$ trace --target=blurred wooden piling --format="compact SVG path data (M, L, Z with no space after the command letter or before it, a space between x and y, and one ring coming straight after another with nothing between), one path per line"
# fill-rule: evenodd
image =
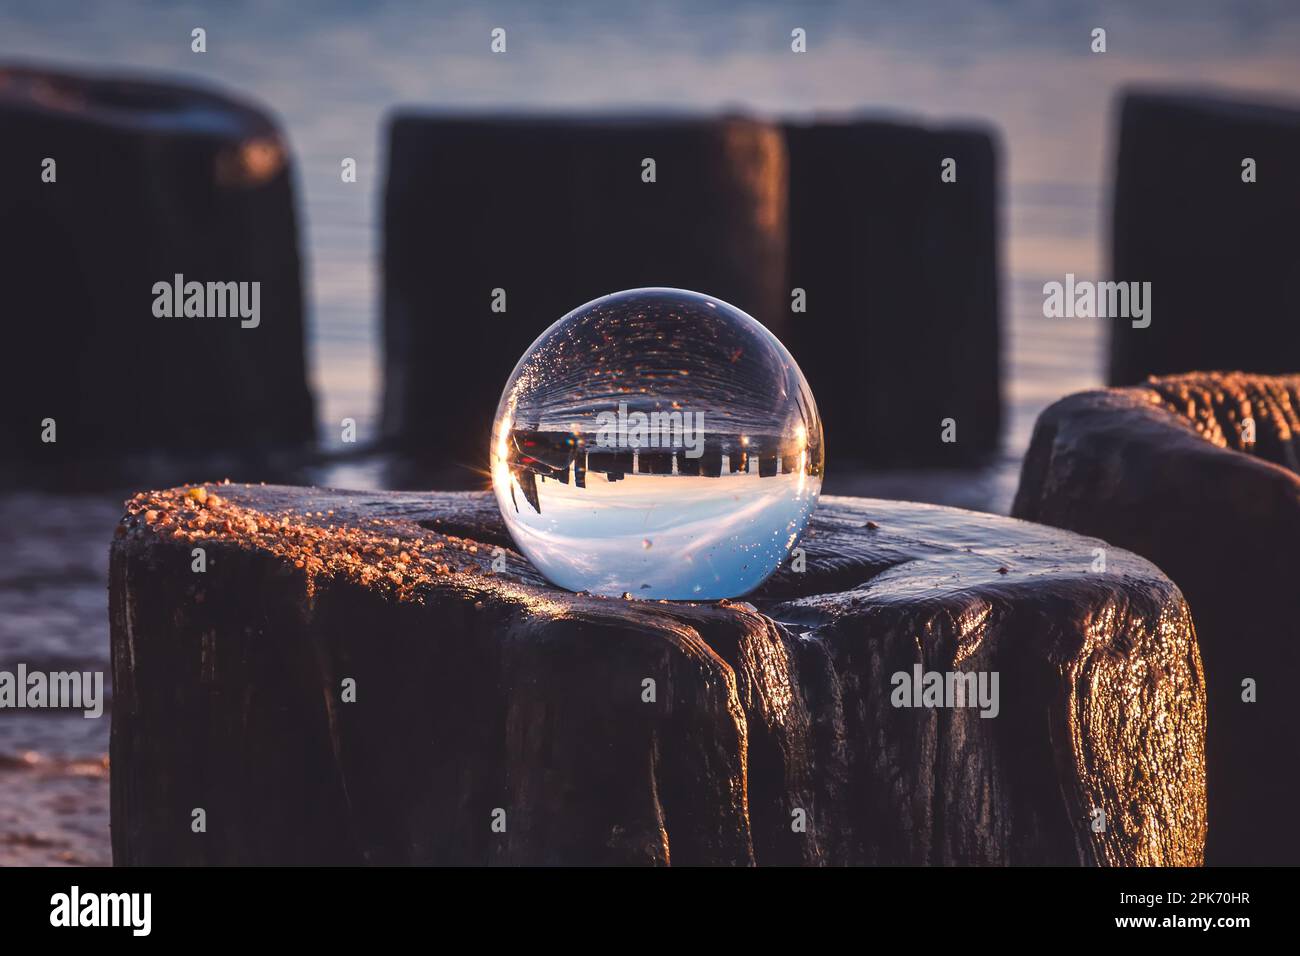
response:
M390 127L388 179L385 187L384 318L385 366L384 431L395 444L418 457L459 468L464 482L481 483L473 468L486 469L488 435L500 394L517 360L540 333L571 310L601 295L634 287L667 286L705 291L741 308L780 333L786 313L783 302L786 231L784 146L778 130L747 119L613 118L456 116L408 112L397 115ZM653 160L653 182L647 182L646 160Z
M465 483L480 483L491 416L514 363L539 333L572 309L602 294L644 285L681 286L714 295L754 315L786 342L812 385L827 426L831 459L862 464L965 464L996 450L1001 417L996 205L998 171L992 136L984 130L930 129L878 121L780 125L739 119L700 120L459 117L402 113L392 122L385 206L385 431L394 442L414 454L459 465ZM956 182L942 182L942 161L956 159ZM940 439L946 417L957 422L956 442ZM656 162L656 183L641 180L645 157ZM494 289L505 294L506 312L493 312Z
M303 309L291 162L287 142L271 118L257 107L210 90L128 77L78 75L0 66L0 261L6 316L6 344L0 355L0 441L6 449L0 477L59 485L125 478L114 471L131 459L138 465L125 476L130 481L158 480L160 457L207 461L223 451L263 461L310 442L315 431L303 350ZM239 317L160 317L154 314L155 282L173 283L178 274L187 282L259 283L257 327L244 327ZM55 442L46 441L45 420L53 420Z
M1151 283L1150 326L1138 329L1124 319L1110 319L1110 384L1137 385L1145 376L1213 369L1286 374L1300 367L1300 212L1300 189L1296 188L1294 171L1300 167L1300 109L1183 93L1139 90L1125 96L1120 105L1112 223L1112 280ZM1254 182L1243 182L1244 160L1254 161Z
M983 129L943 128L868 120L788 124L790 235L789 287L806 290L806 312L791 316L789 345L811 385L826 427L828 469L843 461L872 466L899 464L961 465L978 461L997 451L1002 419L998 227L999 169L993 134ZM955 160L955 182L942 180L945 159ZM943 442L943 422L952 418L956 441Z

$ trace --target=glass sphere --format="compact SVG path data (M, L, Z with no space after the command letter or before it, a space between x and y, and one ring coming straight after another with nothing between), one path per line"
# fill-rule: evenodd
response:
M516 545L551 582L570 590L641 598L701 600L736 597L755 589L786 559L804 530L817 501L823 474L823 434L813 395L794 359L773 334L743 311L711 296L672 288L643 288L608 295L576 308L542 333L516 365L498 405L491 443L491 475L500 510Z

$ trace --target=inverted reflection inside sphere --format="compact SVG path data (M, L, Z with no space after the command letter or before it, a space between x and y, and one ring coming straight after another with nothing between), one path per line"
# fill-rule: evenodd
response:
M516 545L551 582L571 590L659 599L714 599L739 596L757 587L790 555L816 504L823 474L822 428L811 391L791 355L767 329L742 311L715 298L681 289L649 288L616 293L582 305L546 330L520 360L505 388L494 422L491 452L492 481L501 511Z

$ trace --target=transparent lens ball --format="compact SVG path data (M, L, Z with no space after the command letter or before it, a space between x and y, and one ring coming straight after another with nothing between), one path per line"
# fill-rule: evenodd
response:
M646 288L610 294L579 307L544 331L519 362L505 387L495 418L491 450L492 480L501 512L517 546L550 581L569 590L657 599L714 599L739 596L757 587L790 555L817 502L823 474L823 430L810 388L789 352L766 328L742 311L713 297L678 289Z

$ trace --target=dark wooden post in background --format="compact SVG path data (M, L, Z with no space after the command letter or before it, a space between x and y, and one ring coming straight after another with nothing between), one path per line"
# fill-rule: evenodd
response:
M1112 280L1151 283L1151 325L1141 329L1122 319L1110 320L1110 384L1139 384L1145 376L1213 369L1274 373L1291 373L1300 367L1300 198L1294 175L1300 167L1300 109L1143 90L1126 95L1121 103L1112 220ZM1254 182L1243 182L1244 160L1254 160Z
M844 121L786 125L789 155L790 258L788 287L806 290L807 312L791 316L789 345L815 393L826 426L828 469L840 460L875 466L894 464L966 464L997 451L1001 425L999 282L997 233L998 165L992 133L983 130L939 129L877 121ZM955 419L957 441L941 442L942 421ZM942 180L944 159L955 160L953 183Z
M36 477L43 481L88 481L136 456L208 457L223 450L259 460L312 440L315 428L303 353L303 309L291 163L287 143L271 119L253 106L207 90L152 82L0 68L0 277L5 297L4 349L0 350L0 478ZM240 318L155 317L153 285L178 275L197 282L260 282L260 326L243 329ZM157 482L157 461L114 476L118 480ZM56 421L56 443L41 442L44 419Z
M786 226L784 145L778 129L746 119L517 117L470 117L401 113L392 121L385 198L384 307L385 375L384 432L397 445L433 463L448 464L450 480L481 484L472 468L485 469L492 416L513 366L537 335L569 311L600 295L642 286L675 286L708 293L738 306L783 335ZM493 312L494 289L504 292L505 312Z

